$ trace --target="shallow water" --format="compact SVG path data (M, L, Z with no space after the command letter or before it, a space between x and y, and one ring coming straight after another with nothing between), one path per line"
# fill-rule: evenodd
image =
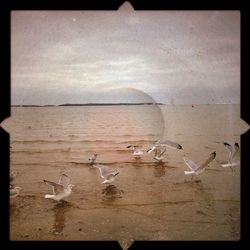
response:
M134 240L238 240L240 236L240 165L233 169L220 167L220 164L227 161L228 154L222 142L240 142L240 134L246 131L248 127L240 118L240 105L232 105L158 106L145 105L143 106L62 107L12 107L11 119L6 120L2 125L11 133L11 169L19 172L14 184L24 188L19 196L11 201L10 214L10 239L15 240L118 240L124 249ZM134 159L131 150L125 147L130 144L136 144L146 151L157 139L168 139L179 143L183 146L183 150L168 149L164 161L160 163L153 161L153 154L144 154L142 159ZM73 192L66 202L58 203L44 198L45 194L51 192L50 187L43 183L43 179L57 181L61 173L66 173L75 185ZM107 164L121 172L110 186L104 185L96 169L89 168L88 159L95 151L99 154L96 162ZM183 160L183 156L187 156L198 164L203 163L213 151L217 152L216 158L205 172L191 180L191 176L185 176L183 171L188 170Z

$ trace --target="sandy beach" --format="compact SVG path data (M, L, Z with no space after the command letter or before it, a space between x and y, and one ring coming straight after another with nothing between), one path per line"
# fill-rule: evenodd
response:
M221 164L227 162L228 153L222 142L240 142L240 136L248 127L240 118L240 105L225 105L163 106L157 107L144 106L92 107L54 107L12 108L12 117L6 121L6 128L11 134L11 170L19 171L14 184L23 188L18 197L10 200L10 240L118 240L124 250L135 240L240 240L240 166L222 169ZM66 173L75 186L72 193L65 202L58 202L44 198L45 194L51 193L51 188L44 183L44 179L57 182L61 173ZM145 153L159 137L178 142L183 146L183 150L168 149L163 162L156 162L151 154ZM97 162L108 165L112 168L117 169L121 172L111 185L102 184L102 180L97 170L89 166L88 159L94 152L98 153ZM198 164L202 164L214 150L217 156L203 174L193 177L184 175L184 171L188 169L183 160L184 155ZM142 159L134 159L132 151L125 146L136 143L144 152Z

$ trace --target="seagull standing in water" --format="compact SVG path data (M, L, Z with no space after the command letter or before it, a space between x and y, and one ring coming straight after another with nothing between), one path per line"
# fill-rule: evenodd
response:
M189 167L191 171L184 171L185 175L187 175L192 174L192 178L194 173L196 175L198 175L203 172L210 162L214 160L216 156L216 152L214 150L214 152L210 154L209 158L201 165L199 166L197 165L191 160L186 157L183 158L185 163Z
M104 184L108 184L114 181L116 176L120 173L119 171L110 169L109 167L105 165L100 165L101 164L97 165L94 165L94 167L99 169L100 173L100 176L105 180L101 183Z
M99 154L95 153L88 159L90 161L90 165L93 165L94 164L96 159L98 155Z
M10 198L14 198L18 196L20 192L21 189L22 191L22 188L20 187L13 187L15 188L11 187L9 190L9 192Z
M9 183L10 181L10 188L13 188L14 187L13 182L16 177L18 173L17 171L11 171L10 174Z
M62 174L60 177L59 182L57 183L51 181L45 180L44 181L44 182L52 187L53 192L52 196L51 194L47 194L46 193L45 198L49 198L54 200L59 201L68 197L71 193L74 186L75 185L70 184L70 179L66 174Z
M143 156L143 151L137 148L139 147L135 145L128 145L127 148L132 148L133 150L133 154L135 158L141 158L142 154Z
M229 154L228 159L228 163L226 164L221 164L222 167L231 167L236 166L240 163L238 162L233 162L233 160L239 151L239 145L236 141L234 144L235 145L230 145L229 143L225 142L223 143L226 148L227 149Z

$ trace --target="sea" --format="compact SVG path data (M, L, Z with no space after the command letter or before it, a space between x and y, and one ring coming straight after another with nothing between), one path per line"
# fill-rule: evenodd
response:
M241 136L250 128L240 117L240 104L188 105L145 105L74 106L28 107L11 107L11 116L0 125L10 134L10 170L18 172L14 185L24 187L10 208L10 234L12 240L62 240L118 240L123 247L136 240L238 240L240 236L240 164L233 169L220 167L228 161L228 152L222 142L241 143ZM44 179L57 182L61 173L67 174L76 186L64 207L44 198L45 194L53 191L43 181ZM90 166L89 159L94 153L98 154L96 162L120 171L120 173L111 185L105 185L97 170ZM161 163L153 159L154 154L145 152L159 140L170 140L183 146L182 150L167 148L165 157ZM193 178L185 175L184 171L189 170L182 157L191 158L197 165L202 164L216 150L216 158L203 173ZM141 158L135 158L129 145L135 145L144 152ZM240 161L241 149L236 160Z

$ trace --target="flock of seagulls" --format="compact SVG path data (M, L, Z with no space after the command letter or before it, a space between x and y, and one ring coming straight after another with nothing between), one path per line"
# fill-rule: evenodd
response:
M46 194L45 197L57 201L63 200L64 199L71 195L74 185L70 183L70 178L66 174L62 174L59 179L58 183L53 182L48 180L43 181L52 188L52 194ZM94 153L88 160L91 167L99 170L100 176L103 179L102 184L109 184L115 180L115 179L120 173L118 170L110 168L111 167L101 164L97 164L96 161L98 154ZM183 148L180 144L173 142L169 140L162 141L158 140L152 147L146 151L149 154L154 151L154 159L159 162L164 159L164 155L167 149L170 148L179 150L183 150ZM184 175L198 175L202 173L216 157L216 153L214 150L210 155L206 161L202 164L198 165L190 159L186 157L182 157L185 163L189 169L189 171L184 171ZM229 154L228 159L228 163L220 165L223 167L231 167L239 165L239 161L237 162L234 161L239 150L239 145L237 142L232 145L224 141L223 144L227 149ZM19 195L19 191L23 189L20 187L14 187L13 182L16 176L17 176L17 172L10 172L10 198L13 198ZM144 152L136 145L128 145L127 148L131 148L133 151L133 156L136 158L141 158Z

